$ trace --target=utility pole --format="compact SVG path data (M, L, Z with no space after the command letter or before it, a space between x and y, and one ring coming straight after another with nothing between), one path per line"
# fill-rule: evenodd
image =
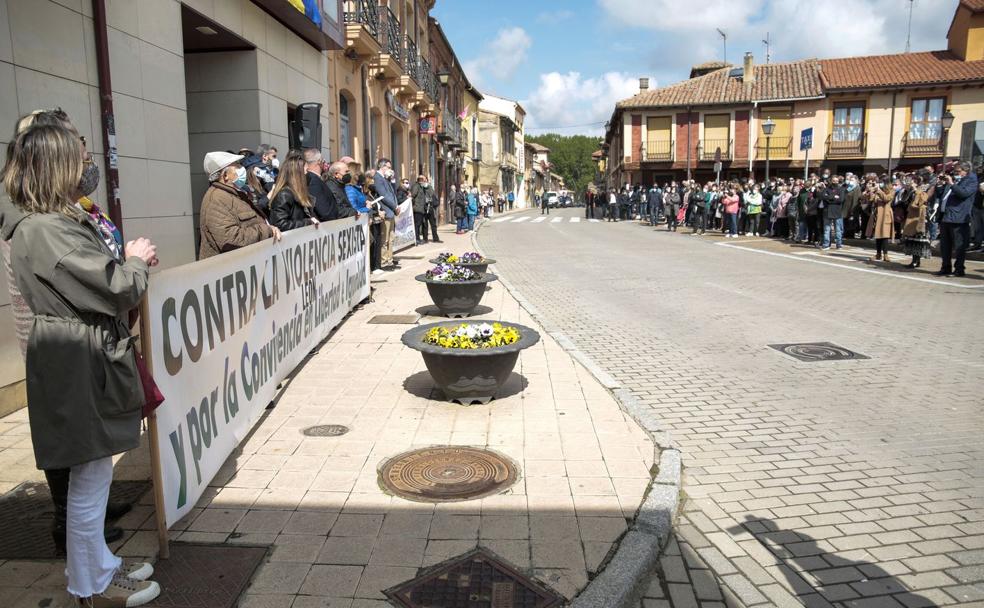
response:
M906 40L905 53L910 53L911 30L912 16L913 10L914 0L909 0L910 4L908 18L907 36Z
M719 28L716 28L716 30L722 38L723 42L723 62L727 64L727 37L726 33Z
M771 33L767 32L765 39L762 40L766 48L766 64L770 64L771 55L770 34Z

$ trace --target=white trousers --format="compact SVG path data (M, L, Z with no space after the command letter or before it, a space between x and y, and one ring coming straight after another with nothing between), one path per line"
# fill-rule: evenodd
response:
M67 563L66 572L69 593L77 597L88 597L105 592L122 561L110 551L105 541L104 533L105 517L113 471L112 457L106 457L71 467L67 506Z

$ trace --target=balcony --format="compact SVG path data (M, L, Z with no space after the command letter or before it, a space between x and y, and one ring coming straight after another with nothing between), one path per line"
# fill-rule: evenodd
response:
M672 140L652 140L646 142L643 152L643 160L649 162L672 161L673 156L672 151Z
M500 165L505 168L513 169L517 169L518 167L515 154L505 151L501 153Z
M401 93L413 97L421 90L419 82L420 74L420 59L416 43L408 34L405 38L403 65L406 71L400 78Z
M472 156L472 161L477 162L482 162L482 152L483 148L482 143L475 141Z
M701 141L700 148L699 159L703 161L715 161L717 150L720 149L720 159L723 161L731 160L731 155L733 140L725 139L707 139Z
M943 137L927 138L910 138L908 132L903 136L902 143L902 156L907 157L919 157L924 156L935 157L939 157L943 155Z
M402 65L403 53L401 42L402 36L399 20L390 8L386 8L384 14L385 18L381 24L382 44L381 52L376 57L372 66L388 80L397 80L404 74Z
M366 56L376 56L381 49L379 38L380 31L379 25L379 6L372 0L345 0L344 5L344 17L346 44L347 48L352 49L359 55Z
M828 136L826 140L826 158L864 158L866 153L867 132L848 139L833 140L832 136Z
M755 148L756 159L764 159L768 156L772 160L779 160L792 158L792 137L772 137L767 139L763 137L757 140Z
M460 146L461 136L461 122L451 111L444 109L441 114L441 119L438 126L437 137L453 146Z
M419 71L420 73L418 81L422 89L429 98L432 103L439 101L439 82L435 73L431 67L427 59L421 58Z

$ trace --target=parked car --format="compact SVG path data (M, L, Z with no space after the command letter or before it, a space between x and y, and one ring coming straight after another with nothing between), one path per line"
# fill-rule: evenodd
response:
M554 208L558 207L559 201L559 196L557 192L553 191L544 192L542 196L544 200L546 200L548 207Z

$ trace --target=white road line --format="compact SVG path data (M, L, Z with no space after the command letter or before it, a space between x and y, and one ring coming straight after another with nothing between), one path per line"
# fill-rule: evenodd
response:
M602 220L592 218L588 220L589 222L594 223L600 222Z
M846 270L875 274L893 278L913 281L958 288L971 289L983 289L984 285L965 285L954 282L909 276L901 274L856 267L852 266L802 257L795 255L761 250L725 242L719 242L715 245L761 254L818 264Z
M505 218L501 218L492 220L493 223L499 223L509 221L510 218L508 217L503 217Z
M555 217L551 219L551 223L553 223L562 222L564 218L560 217Z
M576 216L570 218L570 222L575 223L577 223L581 221L581 218Z
M545 221L547 218L544 216L543 216L533 219L531 223L539 223Z
M512 223L519 223L532 219L528 216L523 216L512 220Z

